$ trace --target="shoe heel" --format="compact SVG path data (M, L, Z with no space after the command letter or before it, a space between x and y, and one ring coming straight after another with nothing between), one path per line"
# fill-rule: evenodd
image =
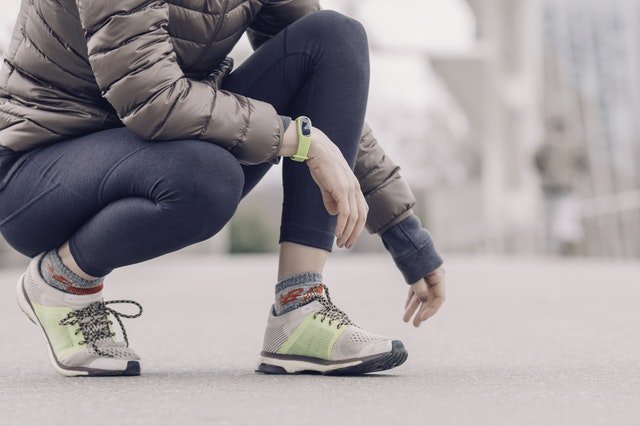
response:
M16 293L18 304L21 310L34 325L38 325L34 314L29 303L26 298L24 290L23 282L24 278L24 272L19 279L17 284L17 288Z

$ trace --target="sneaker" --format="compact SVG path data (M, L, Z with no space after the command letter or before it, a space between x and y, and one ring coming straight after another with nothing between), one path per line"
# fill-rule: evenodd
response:
M320 291L312 293L311 302L280 316L276 316L272 305L264 338L264 344L256 372L272 374L317 373L329 375L357 375L391 369L404 363L408 355L401 341L369 333L355 325L344 312L337 308L331 301L327 287L321 284Z
M31 261L25 273L20 277L17 287L18 304L27 317L43 331L46 339L50 361L56 371L64 376L131 376L140 374L140 358L128 345L128 338L120 317L135 318L141 315L143 307L134 301L122 300L104 302L101 292L89 295L76 295L63 292L48 285L39 273L39 265L44 253L41 253ZM132 303L140 309L136 315L121 314L107 305L116 303ZM121 328L124 341L116 341L109 315L116 319Z

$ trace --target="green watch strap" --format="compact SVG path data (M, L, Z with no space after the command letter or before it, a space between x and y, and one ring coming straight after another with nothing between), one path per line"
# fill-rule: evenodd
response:
M308 153L310 148L311 142L311 133L312 125L311 121L308 117L304 116L300 116L295 119L296 127L297 128L298 142L297 152L292 156L290 158L295 161L302 162L308 159Z

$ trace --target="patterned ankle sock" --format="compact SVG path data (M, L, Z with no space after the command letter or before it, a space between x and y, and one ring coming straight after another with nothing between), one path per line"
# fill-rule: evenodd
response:
M289 277L280 281L276 285L276 302L274 305L275 315L281 315L291 311L310 302L314 294L322 295L324 291L322 284L322 275L315 272L306 272Z
M42 258L39 265L39 269L43 279L50 286L67 293L81 295L94 294L102 290L104 278L102 277L92 280L87 280L77 275L64 265L56 249L46 253Z

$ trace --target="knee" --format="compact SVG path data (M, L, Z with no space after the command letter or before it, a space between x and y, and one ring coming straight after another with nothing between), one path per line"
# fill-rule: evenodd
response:
M368 43L366 31L363 25L357 20L332 10L323 10L311 14L306 17L306 23L310 28L310 32L336 51L347 51L350 55L368 53Z
M154 197L157 203L168 210L179 228L194 242L205 240L216 234L233 216L240 201L244 182L244 175L241 165L233 155L219 146L199 141L181 141L180 155L171 160L166 171L168 185L160 186Z
M344 39L362 41L367 39L366 31L363 25L357 20L332 10L322 10L311 14L307 17L310 25L314 23L315 27L316 33L324 33L324 35L330 35L333 37L340 37Z

